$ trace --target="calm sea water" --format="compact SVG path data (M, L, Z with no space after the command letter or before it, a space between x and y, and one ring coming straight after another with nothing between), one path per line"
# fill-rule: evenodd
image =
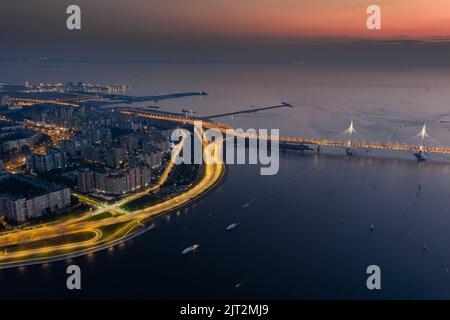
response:
M314 153L282 153L279 174L272 176L260 176L258 166L230 166L226 182L213 193L191 207L158 220L155 229L114 249L60 263L0 271L0 298L247 298L263 299L280 298L450 298L450 178L450 162L445 156L429 156L429 161L418 164L410 153L355 151L355 157L347 158L342 150L325 150L319 156ZM359 138L372 141L418 143L414 136L425 121L432 137L425 143L450 146L448 103L450 99L450 70L394 69L379 70L324 70L295 65L211 65L196 64L140 65L135 64L64 65L2 64L1 83L86 81L132 85L131 94L161 94L173 92L207 90L210 96L160 101L161 110L178 111L187 107L202 115L245 109L251 105L269 106L285 100L297 107L222 119L236 127L280 128L281 135L338 138L353 118ZM82 291L67 291L65 268L74 262L82 268ZM380 265L382 275L382 290L375 292L366 289L366 267L372 264ZM200 250L195 254L182 256L179 251L194 243L200 243ZM224 227L235 221L241 222L239 228L227 233Z

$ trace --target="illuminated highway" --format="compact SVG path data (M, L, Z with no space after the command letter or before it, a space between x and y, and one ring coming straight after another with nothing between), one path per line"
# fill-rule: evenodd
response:
M88 212L70 220L62 222L50 222L41 225L41 228L27 228L23 230L8 233L4 238L1 234L0 237L0 246L6 246L12 244L17 244L49 238L55 237L62 233L66 232L68 233L73 230L77 230L80 226L87 230L91 227L95 227L103 225L102 220L98 225L93 223L85 224L80 224L80 222L103 212L111 212L115 214L119 213L124 214L130 214L129 212L119 208L126 203L132 201L158 189L166 182L174 166L173 161L170 161L161 175L157 183L154 185L139 192L134 193L110 205L92 198L88 196L79 194L74 194L81 201L97 208L97 210ZM180 143L173 148L173 155L179 154L184 144ZM126 221L122 219L113 219L104 221L111 223Z
M319 139L314 139L290 137L279 137L279 143L289 143L326 146L347 148L352 147L370 149L397 150L408 151L421 151L431 153L435 153L450 154L450 148L442 146L411 145L403 144L374 143L362 141L339 140ZM226 124L194 118L168 115L156 113L146 113L134 111L132 108L125 108L121 112L124 114L137 114L142 117L147 118L185 123L193 125L197 122L201 121L204 128L215 129L225 133L233 134L233 128ZM241 138L273 140L271 136L265 136L254 134L240 133L236 131L234 135Z
M123 205L142 196L159 189L167 180L175 164L173 160L181 151L185 141L185 137L173 148L171 160L162 174L158 183L142 191L128 196L112 204L107 204L83 195L76 195L81 201L94 206L95 210L61 222L52 222L32 228L11 231L0 234L0 269L59 260L90 253L110 247L138 235L148 229L147 223L155 216L172 211L188 204L215 186L224 177L225 167L221 159L223 143L222 137L213 143L212 153L204 152L205 162L203 166L203 174L199 182L185 192L162 202L143 209L131 212L121 209ZM376 149L419 151L442 153L450 153L450 148L419 145L415 146L398 144L385 144L317 139L311 139L280 137L279 142L317 145L349 148L354 147ZM146 118L169 121L192 125L199 120L194 118L154 113L145 113L129 109L120 111L126 115L136 115ZM235 136L252 139L259 138L271 140L271 136L261 136L236 132L226 124L202 120L202 127L212 129L225 133L233 132ZM68 241L59 244L61 237L78 234L85 235L85 239L78 241ZM106 212L110 212L113 215L96 220L91 218ZM45 243L41 246L31 248L27 246L38 241ZM203 148L211 144L202 137ZM353 131L351 123L350 128L350 135Z
M141 232L145 229L144 222L160 214L170 212L189 203L209 190L221 180L226 166L220 160L222 143L215 143L208 164L203 165L203 175L199 182L187 191L170 199L147 208L132 212L125 211L119 207L124 204L161 187L166 181L175 163L171 160L157 184L141 192L129 196L111 205L100 203L90 202L96 205L97 210L89 214L85 214L65 222L43 225L35 229L17 230L0 235L0 269L59 260L92 252L112 246ZM72 234L95 234L87 240L51 245L52 240ZM110 212L117 214L110 217L92 221L86 220L90 217L105 212ZM26 245L37 241L44 241L44 245L38 248L27 249ZM175 146L172 155L172 159L183 149L183 140ZM100 229L109 226L119 226L110 233L106 233ZM13 252L8 252L12 246L20 246ZM207 141L202 146L207 147Z

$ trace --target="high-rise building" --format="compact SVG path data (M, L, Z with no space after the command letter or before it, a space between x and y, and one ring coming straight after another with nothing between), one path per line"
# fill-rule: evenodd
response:
M66 168L67 164L66 154L62 151L57 149L49 149L43 154L31 154L27 157L26 161L26 165L27 169L33 171L42 173L43 172L47 172L51 170Z
M39 217L51 212L68 206L71 202L70 193L70 189L63 186L52 184L29 177L18 174L5 173L0 175L0 212L10 219L16 221L22 222L28 219Z
M25 129L21 130L17 130L12 132L5 132L0 134L0 153L14 153L23 151L25 149L31 149L39 138L41 137L41 135L30 130Z
M87 169L83 169L79 170L77 175L78 179L78 188L81 193L89 193L93 191L95 187L95 180L94 171L90 170L86 168Z
M152 168L158 167L162 164L163 152L158 146L155 146L153 142L152 142L145 144L143 148L143 156L145 163L149 165Z
M155 153L148 154L144 154L144 159L145 163L149 165L151 168L155 168L161 166L162 162L162 154L159 152L153 152Z
M83 153L83 158L85 161L92 162L99 162L101 159L102 151L100 147L95 145L93 146L88 146L84 148Z
M110 152L106 154L105 159L107 166L113 168L117 167L127 159L127 153L125 149L123 148L113 148Z
M104 168L104 169L95 171L95 172L87 170L80 171L78 177L78 185L81 192L90 192L95 191L109 195L120 195L125 194L144 188L150 184L151 176L151 170L149 166L144 164L134 167L132 167L125 171Z
M132 153L137 148L139 144L138 137L134 135L128 135L120 138L120 141L121 147L125 148L128 151L126 152Z

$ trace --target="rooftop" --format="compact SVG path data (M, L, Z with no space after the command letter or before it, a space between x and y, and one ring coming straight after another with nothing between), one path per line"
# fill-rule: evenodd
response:
M54 191L58 190L63 188L63 186L49 183L38 179L18 174L5 173L0 175L0 196L10 198L8 199L14 200L26 198L31 198L45 194Z

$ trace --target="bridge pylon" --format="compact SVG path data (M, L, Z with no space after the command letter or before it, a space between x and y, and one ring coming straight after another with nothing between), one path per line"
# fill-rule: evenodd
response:
M424 144L425 137L426 138L430 138L430 136L427 131L426 126L427 125L426 122L425 122L421 130L416 136L417 137L419 137L421 141L418 152L414 154L416 157L418 161L418 162L425 161L426 159L423 154Z
M352 145L351 138L353 134L353 133L357 133L357 132L354 127L353 120L352 121L351 119L350 124L346 131L343 132L343 134L348 136L348 139L346 144L345 151L348 156L350 156L352 155L352 151L351 149Z

